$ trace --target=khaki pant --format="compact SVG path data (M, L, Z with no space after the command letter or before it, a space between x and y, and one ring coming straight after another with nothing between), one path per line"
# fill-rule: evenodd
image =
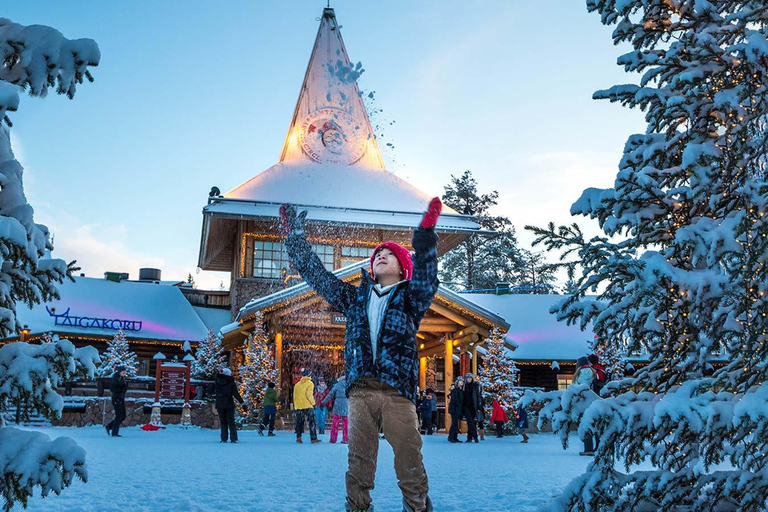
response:
M401 395L393 387L372 379L365 379L349 391L349 449L348 460L349 468L346 474L347 506L351 509L368 509L371 503L370 491L374 488L374 483L379 443L378 431L382 428L386 439L393 448L395 471L404 500L415 512L427 509L428 481L421 455L422 439L419 431L418 418L414 403Z

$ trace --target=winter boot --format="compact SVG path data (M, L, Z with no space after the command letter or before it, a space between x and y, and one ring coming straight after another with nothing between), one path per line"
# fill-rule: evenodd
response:
M297 443L302 444L303 442L301 438L301 436L297 436L296 441Z
M312 439L311 442L313 444L321 443L323 441L319 439Z
M481 429L479 430L480 440L484 441L485 439L485 433L484 429Z
M258 432L259 436L263 436L264 435L263 431L263 427L260 425L258 429Z
M414 509L409 506L405 500L403 500L403 512L433 512L433 506L431 501L429 497L427 497L426 504L426 508L421 511L414 511Z
M275 432L269 432L268 435L268 437L274 437L277 435L273 433Z
M345 512L374 512L374 507L372 503L367 509L351 509L348 503L345 507Z

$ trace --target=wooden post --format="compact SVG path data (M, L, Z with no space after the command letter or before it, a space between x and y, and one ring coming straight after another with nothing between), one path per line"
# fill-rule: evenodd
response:
M427 361L426 357L421 357L419 360L419 387L422 391L426 389L426 367Z
M281 389L280 385L282 374L282 333L278 332L275 335L275 363L277 371L277 381L276 386L278 390Z
M445 351L444 356L445 360L444 379L444 386L446 405L446 412L444 420L444 427L447 432L450 427L450 420L448 412L448 401L450 394L450 387L453 382L453 345L451 335L448 335L445 340Z
M477 345L473 345L471 349L472 361L472 372L476 377L477 373L478 364L477 357L478 357L477 350Z

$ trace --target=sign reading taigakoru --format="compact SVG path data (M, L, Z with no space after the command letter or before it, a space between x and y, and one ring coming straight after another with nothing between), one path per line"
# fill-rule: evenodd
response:
M68 326L86 328L90 328L132 331L140 331L142 327L142 321L79 316L70 315L70 307L63 313L57 314L46 306L46 309L50 316L54 317L56 326Z

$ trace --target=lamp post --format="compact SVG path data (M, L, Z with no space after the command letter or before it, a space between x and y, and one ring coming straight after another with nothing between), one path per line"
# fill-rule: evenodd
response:
M167 358L160 351L152 357L156 364L155 400L152 406L152 410L150 420L150 424L158 426L162 426L160 397L161 379L161 368L163 361Z
M27 325L24 325L22 329L20 330L19 341L24 342L28 341L30 333L31 332Z

